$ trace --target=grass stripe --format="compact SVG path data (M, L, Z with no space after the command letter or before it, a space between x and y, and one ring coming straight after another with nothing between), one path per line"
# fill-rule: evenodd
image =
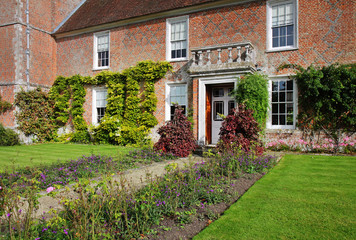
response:
M194 238L194 240L204 239L356 239L356 157L324 156L302 155L287 155L273 170L258 182L218 220L211 225Z

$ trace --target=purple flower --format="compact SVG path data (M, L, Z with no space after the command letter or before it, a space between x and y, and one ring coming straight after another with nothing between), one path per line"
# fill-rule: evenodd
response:
M10 217L11 215L11 213L9 213L8 212L7 217Z

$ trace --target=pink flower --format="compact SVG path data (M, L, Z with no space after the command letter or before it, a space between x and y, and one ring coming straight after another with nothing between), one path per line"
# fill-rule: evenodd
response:
M0 191L2 189L1 185L0 187Z
M46 189L47 193L53 192L52 191L56 188L53 187L49 187Z

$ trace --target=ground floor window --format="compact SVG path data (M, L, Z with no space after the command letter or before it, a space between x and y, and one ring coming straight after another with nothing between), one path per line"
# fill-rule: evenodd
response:
M172 120L175 112L176 106L180 106L183 110L183 114L186 114L187 110L187 84L171 84L173 85L168 85L167 90L168 95L167 100L168 109L168 114L166 114L166 120Z
M283 78L281 79L272 79L270 82L270 101L271 105L270 112L270 117L268 125L269 128L293 129L295 128L296 114L296 102L297 98L296 91L296 86L293 79Z
M107 89L95 89L93 92L93 123L95 124L100 123L101 119L104 117L107 103Z

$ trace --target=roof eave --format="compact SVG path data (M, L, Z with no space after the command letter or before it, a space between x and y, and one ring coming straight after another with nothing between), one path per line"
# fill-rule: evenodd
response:
M106 30L123 26L127 25L134 24L157 19L171 17L193 13L212 9L242 4L249 2L255 1L257 0L224 0L220 1L201 4L183 8L166 11L132 18L125 19L110 23L103 24L95 26L80 29L64 32L56 32L65 22L61 23L55 30L52 34L56 39L75 36L83 34L89 33ZM73 15L75 11L66 19L66 21ZM83 0L83 4L84 2L87 0ZM76 9L77 11L80 6Z

